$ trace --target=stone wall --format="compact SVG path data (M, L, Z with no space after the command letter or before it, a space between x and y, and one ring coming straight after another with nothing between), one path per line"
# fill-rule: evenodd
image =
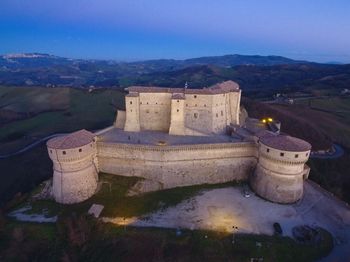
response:
M253 174L250 179L251 186L256 193L262 197L271 201L281 203L292 203L297 201L303 196L303 182L308 176L309 169L305 164L308 159L310 151L295 152L277 149L272 148L261 143L259 143L259 154L258 163L254 173Z
M212 144L190 145L168 146L152 146L111 143L97 142L99 170L102 172L127 176L136 176L141 177L159 182L162 188L167 188L190 185L208 183L219 183L237 180L247 180L256 165L256 147L254 143L232 143Z
M178 125L184 123L185 129L193 130L199 133L210 134L214 133L219 134L226 132L226 126L231 123L239 124L239 114L240 92L235 92L215 94L185 94L184 100L176 99L172 102L172 93L165 92L149 93L141 93L131 93L126 96L126 110L125 131L154 130L168 132L174 130L175 133L179 132L185 134L186 132L177 130ZM173 126L171 126L172 117L175 122ZM179 100L178 104L174 102Z
M50 157L53 162L53 196L57 202L68 204L81 202L92 196L96 192L98 177L98 171L95 165L96 153L96 148L95 143L91 143L77 148L63 149L58 149L48 148L48 152Z

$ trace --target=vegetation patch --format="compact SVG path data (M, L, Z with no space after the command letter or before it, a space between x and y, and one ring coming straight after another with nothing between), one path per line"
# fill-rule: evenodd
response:
M323 231L324 236L318 245L308 245L297 243L293 239L286 237L255 235L235 235L210 231L196 230L182 230L151 228L121 227L108 223L103 223L89 216L72 215L60 219L56 224L37 224L8 221L0 230L0 258L4 261L57 261L248 261L252 258L262 258L266 261L314 261L328 254L332 248L332 237L328 232Z

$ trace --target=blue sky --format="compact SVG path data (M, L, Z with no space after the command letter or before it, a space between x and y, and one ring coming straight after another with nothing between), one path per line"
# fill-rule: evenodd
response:
M0 0L0 53L40 52L75 58L95 58L100 59L135 60L159 58L175 58L179 59L202 56L230 54L240 54L281 55L297 59L304 59L321 62L337 61L350 63L350 1L346 0L229 0L127 0L123 1L113 0Z

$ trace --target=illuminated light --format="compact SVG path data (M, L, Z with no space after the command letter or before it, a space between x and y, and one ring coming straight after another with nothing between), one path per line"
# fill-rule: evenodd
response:
M272 118L268 118L268 122L272 122L274 120Z
M266 119L262 119L262 122L265 123L266 123Z

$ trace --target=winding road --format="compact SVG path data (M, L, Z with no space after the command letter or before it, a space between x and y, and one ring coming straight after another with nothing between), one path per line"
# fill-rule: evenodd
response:
M24 153L33 148L50 139L54 137L61 136L65 135L67 133L55 133L57 134L53 134L40 139L29 145L28 145L21 149L17 151L10 153L2 155L0 155L0 159L5 159L14 156Z

